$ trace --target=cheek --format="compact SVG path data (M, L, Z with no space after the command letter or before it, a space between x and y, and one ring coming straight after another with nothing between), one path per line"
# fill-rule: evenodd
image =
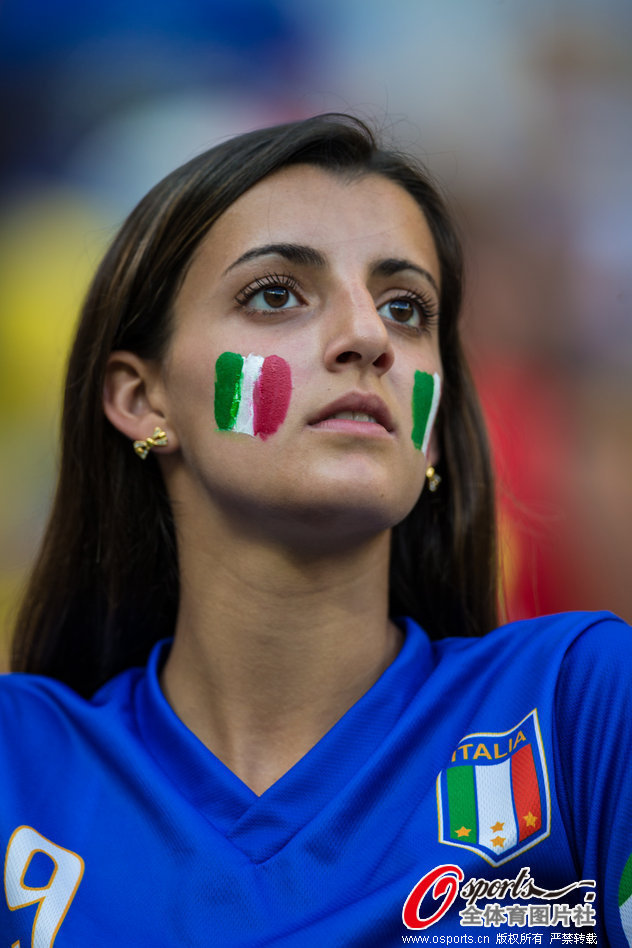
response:
M427 451L431 433L438 409L441 392L441 379L437 372L431 374L421 371L415 371L412 399L412 411L413 425L411 435L414 446L425 455Z
M223 352L215 362L214 414L218 430L237 432L265 439L276 432L285 419L289 405L292 388L290 365L280 356L272 355L265 357L253 354L245 356L231 352Z

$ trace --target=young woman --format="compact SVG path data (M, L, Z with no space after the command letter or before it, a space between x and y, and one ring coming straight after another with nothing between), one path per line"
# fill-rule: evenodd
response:
M66 391L60 480L51 520L17 626L13 669L0 690L3 729L0 823L5 892L0 924L6 946L301 946L394 945L426 928L431 938L506 940L518 932L570 933L625 946L632 908L630 748L629 629L612 616L576 614L497 628L492 487L483 428L457 334L462 268L458 238L439 194L412 160L379 148L368 128L348 116L323 116L235 138L195 159L157 185L131 214L106 256L88 295L70 361Z

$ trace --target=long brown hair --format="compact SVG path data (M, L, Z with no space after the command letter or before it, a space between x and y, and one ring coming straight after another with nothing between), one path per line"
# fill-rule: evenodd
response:
M153 643L173 633L179 596L178 559L171 510L158 465L152 456L141 466L124 437L106 420L101 406L107 358L113 349L127 349L142 357L160 359L170 338L172 304L195 249L214 222L238 197L267 175L291 164L309 163L345 174L380 173L405 188L422 208L434 237L441 266L440 343L444 377L442 399L436 424L442 482L436 494L425 490L412 512L394 529L391 562L391 615L409 614L420 622L431 637L483 634L496 624L496 575L493 491L486 439L476 397L461 348L457 325L461 302L463 261L459 239L442 198L424 170L409 158L379 147L369 127L351 116L330 114L240 135L191 160L155 186L128 217L98 270L84 305L68 367L62 422L62 450L59 480L49 523L19 614L13 642L12 669L51 675L87 695L120 670L144 662Z

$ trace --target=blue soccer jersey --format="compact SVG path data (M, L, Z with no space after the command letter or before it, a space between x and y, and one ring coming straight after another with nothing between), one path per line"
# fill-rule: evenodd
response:
M632 780L629 774L632 730L632 631L612 615L579 613L514 623L479 639L430 640L414 622L405 619L405 644L392 666L307 754L260 797L253 793L183 725L160 691L159 673L170 643L157 645L146 668L125 671L87 701L52 679L23 675L4 676L0 685L0 843L4 856L4 898L0 898L0 948L64 948L214 946L219 948L377 946L423 943L577 943L624 946L632 943Z

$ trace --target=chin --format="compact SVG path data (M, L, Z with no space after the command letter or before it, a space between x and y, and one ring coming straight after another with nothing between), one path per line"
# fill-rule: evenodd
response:
M293 503L286 497L281 509L276 510L274 516L275 526L292 544L300 548L302 543L305 550L313 544L327 546L339 551L388 532L408 515L418 498L417 493L406 500L400 496L396 497L375 493L366 488L361 491L354 487L325 492L321 497L316 489L311 493L307 503L304 498Z

